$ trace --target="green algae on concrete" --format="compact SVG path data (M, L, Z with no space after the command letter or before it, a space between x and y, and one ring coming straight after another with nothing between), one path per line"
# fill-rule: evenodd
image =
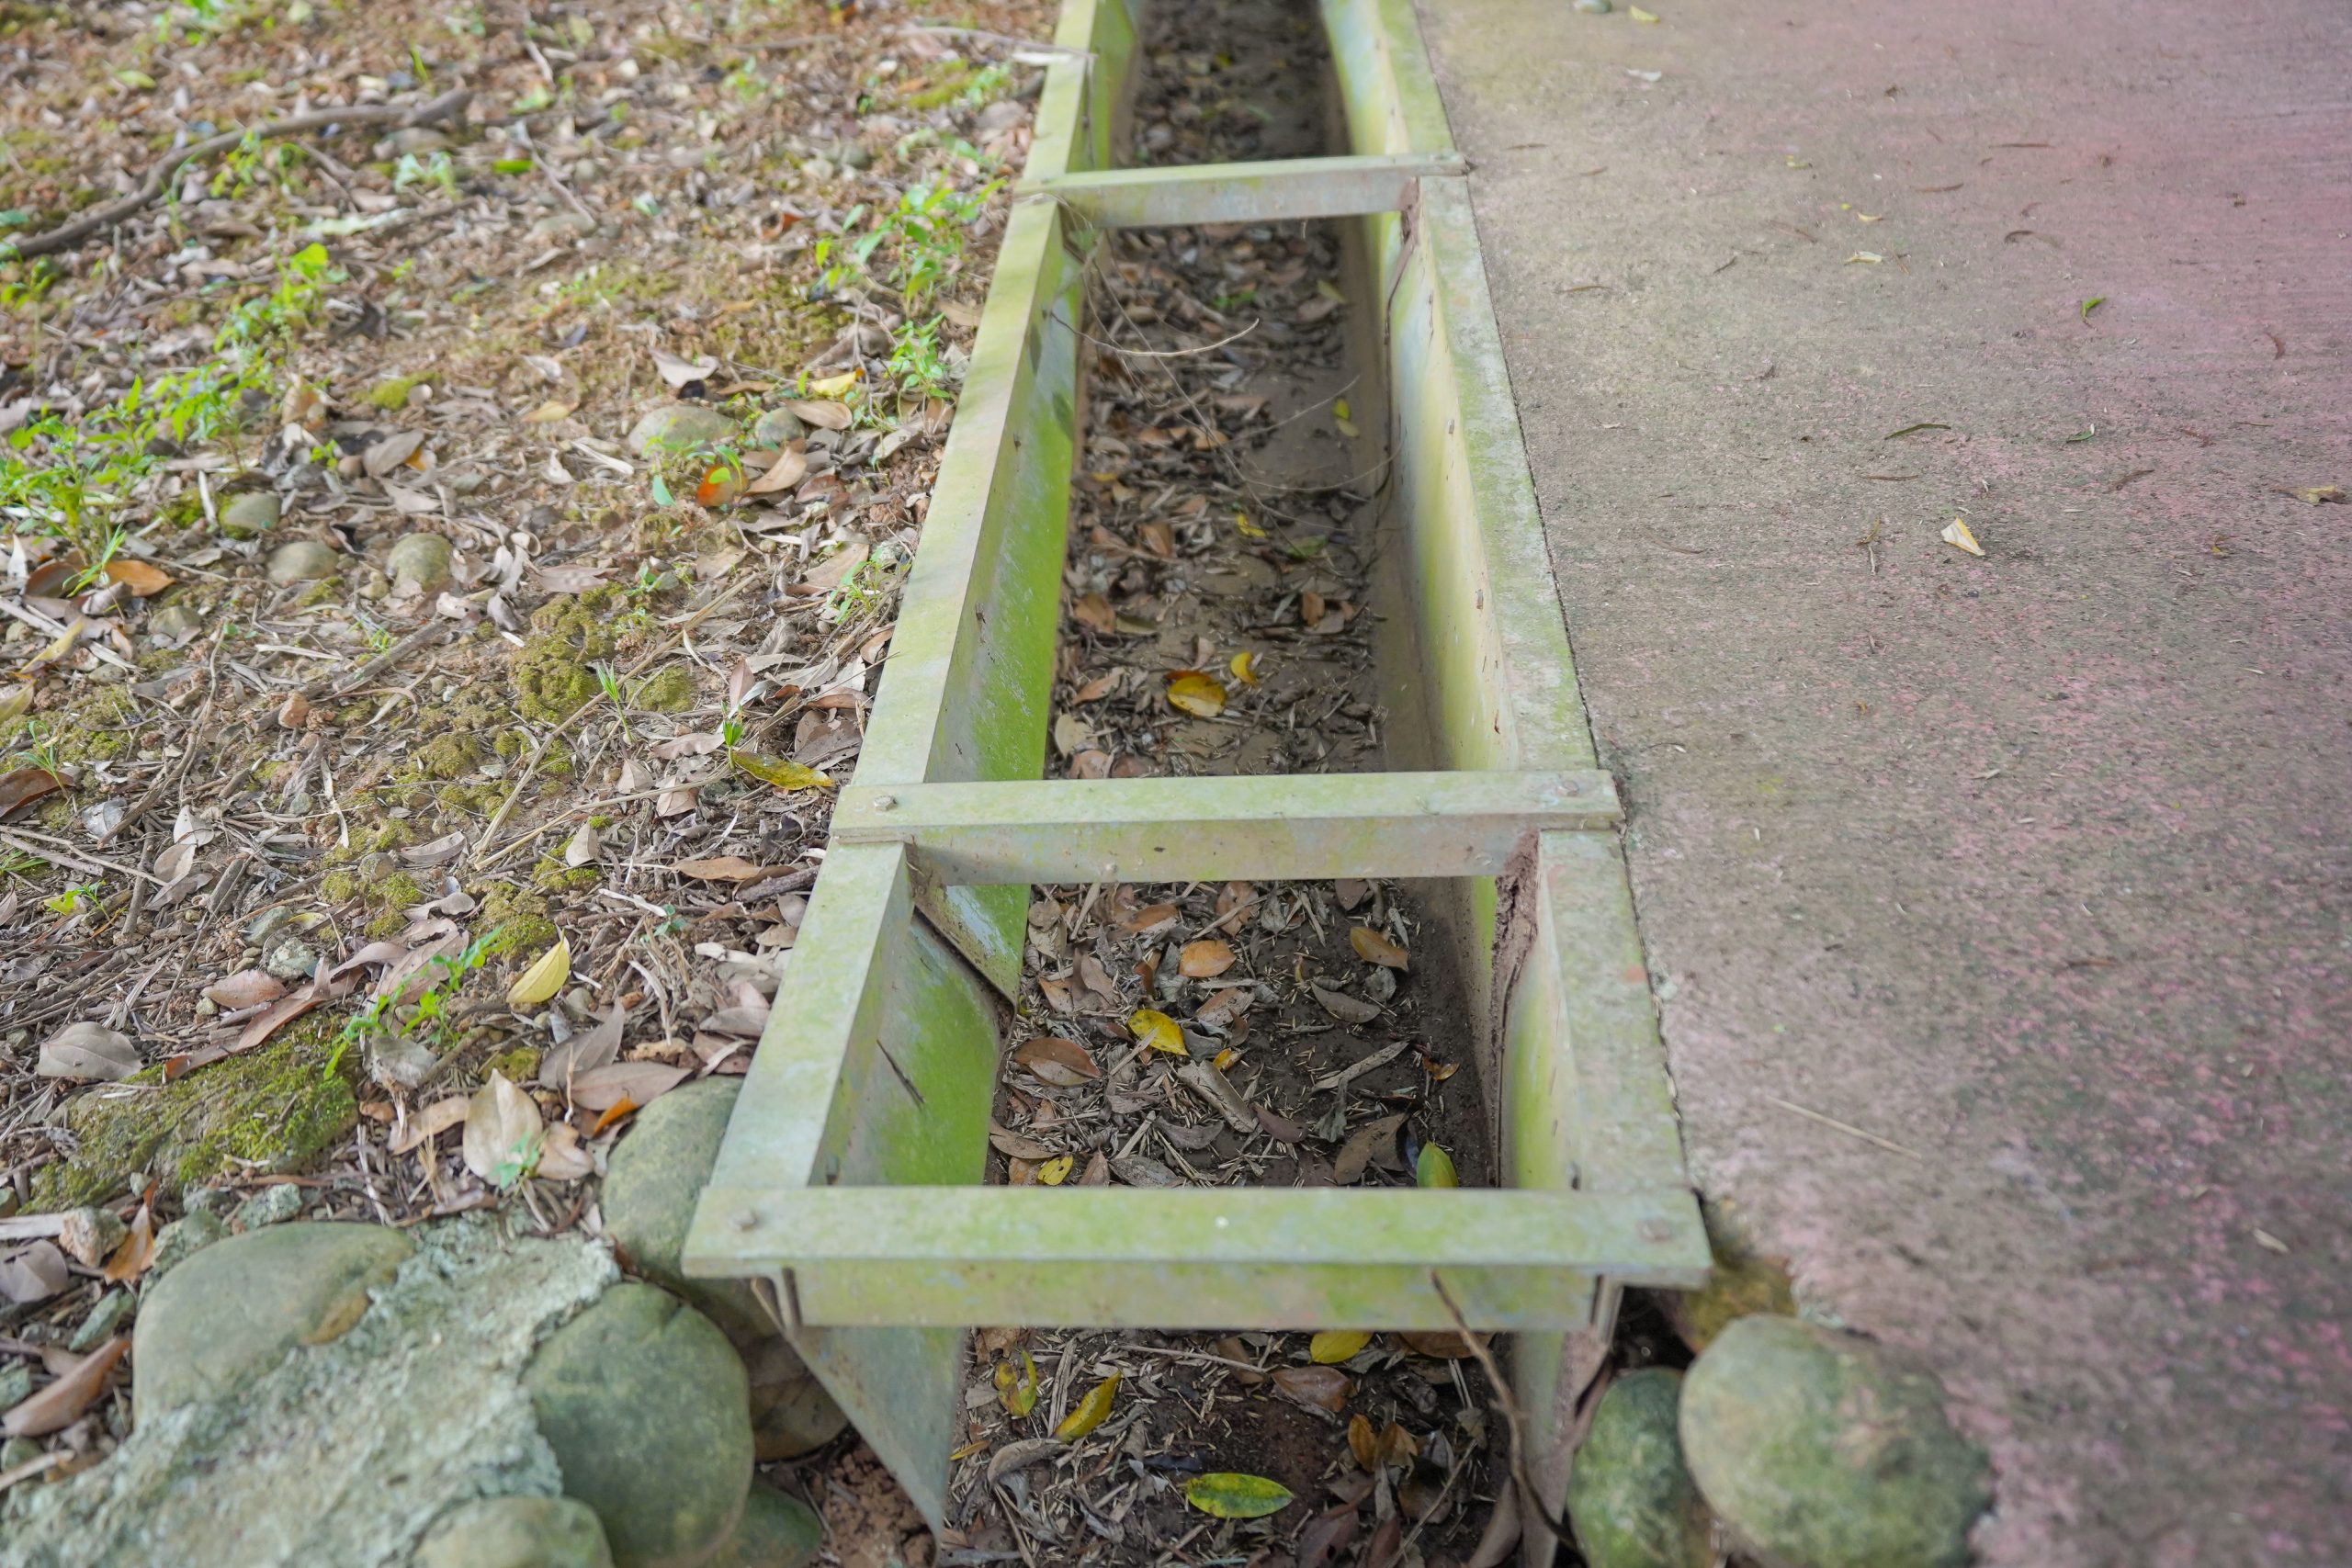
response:
M1603 1394L1585 1438L1577 1450L1566 1494L1566 1510L1589 1568L1709 1568L1713 1562L1712 1517L1683 1461L1677 1427L1682 1375L1671 1370L1651 1367L1617 1379Z
M1753 1556L1771 1568L1959 1568L1969 1560L1968 1530L1991 1500L1985 1456L1948 1424L1941 1386L1932 1373L1860 1337L1787 1317L1757 1315L1730 1324L1694 1365L1684 1381L1679 1428L1687 1462L1707 1503Z
M350 1054L328 1072L338 1025L315 1014L291 1024L270 1044L197 1070L174 1083L163 1083L161 1066L152 1067L119 1084L95 1089L69 1101L59 1120L75 1142L72 1156L45 1168L36 1179L32 1207L41 1212L102 1201L128 1190L141 1175L156 1178L166 1193L232 1169L258 1174L290 1174L304 1168L347 1135L356 1121L356 1062Z

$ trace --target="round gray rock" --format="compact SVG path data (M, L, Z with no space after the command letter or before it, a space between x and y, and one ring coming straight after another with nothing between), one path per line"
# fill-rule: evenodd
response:
M1685 1460L1706 1502L1754 1556L1772 1568L1959 1568L1968 1560L1967 1531L1990 1501L1985 1457L1949 1425L1940 1386L1932 1374L1858 1337L1785 1317L1750 1315L1727 1325L1690 1371L1681 1394L1679 1429Z
M229 1395L244 1380L274 1366L296 1348L327 1343L347 1331L366 1314L371 1290L388 1283L414 1249L404 1234L371 1224L288 1222L215 1243L187 1258L146 1292L134 1333L133 1417L141 1423L182 1404Z
M747 1282L689 1278L682 1271L682 1254L695 1205L710 1177L742 1079L716 1076L678 1087L641 1109L610 1156L601 1201L605 1234L622 1251L629 1267L685 1298L737 1339L764 1337L774 1331Z
M233 535L256 533L275 527L281 516L281 499L272 491L244 491L227 496L219 505L217 514L222 527Z
M810 1508L790 1495L761 1484L752 1486L741 1521L735 1531L702 1568L799 1568L813 1557L822 1537L822 1525Z
M603 1528L593 1509L573 1498L518 1495L478 1499L453 1509L437 1521L413 1552L414 1568L614 1568Z
M631 452L640 456L656 449L676 452L732 440L738 434L737 423L716 410L695 404L677 403L660 406L647 412L629 432L625 441Z
M753 425L752 440L753 446L758 448L779 447L807 435L808 428L804 422L788 408L775 408L762 412Z
M1713 1562L1711 1517L1684 1463L1676 1427L1683 1376L1678 1371L1652 1367L1616 1380L1605 1393L1575 1458L1566 1495L1566 1510L1589 1568L1709 1568Z
M696 1201L709 1179L741 1079L712 1077L672 1090L640 1111L610 1158L602 1203L605 1232L637 1272L661 1282L708 1314L740 1348L749 1370L751 1407L758 1455L763 1461L797 1457L831 1440L846 1427L846 1417L777 1332L746 1282L688 1278L681 1268L681 1255Z
M218 1214L206 1211L191 1211L181 1219L164 1225L156 1234L154 1249L145 1280L151 1292L165 1273L199 1250L223 1239L230 1234L227 1224Z
M415 533L402 536L391 547L387 558L386 570L395 586L406 585L420 592L436 592L451 582L450 565L453 548L447 538L433 533Z
M626 1283L615 1287L540 1345L524 1379L540 1431L557 1456L567 1494L589 1505L602 1520L616 1568L683 1568L700 1563L737 1529L752 1478L752 1445L744 1369L729 1341L709 1320L653 1286Z
M295 540L279 547L269 555L266 570L269 582L281 586L334 577L340 571L344 558L323 544L307 540Z

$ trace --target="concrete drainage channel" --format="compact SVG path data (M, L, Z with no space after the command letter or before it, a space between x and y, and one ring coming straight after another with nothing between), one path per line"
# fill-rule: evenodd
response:
M1503 1331L1523 1428L1517 1440L1546 1511L1561 1499L1577 1401L1609 1345L1622 1286L1702 1283L1709 1251L1686 1176L1617 840L1617 800L1586 732L1488 303L1466 190L1407 4L1327 0L1321 17L1349 152L1240 164L1113 169L1138 76L1138 17L1120 0L1069 0L1043 96L1024 192L1009 227L854 784L843 792L786 991L744 1087L685 1249L690 1273L755 1280L789 1337L935 1529L952 1523L951 1458L965 1446L968 1331L999 1323L1081 1328ZM1363 615L1370 659L1330 678L1361 683L1384 717L1351 773L1243 770L1301 761L1287 753L1194 757L1188 776L1136 777L1064 730L1067 777L1046 781L1066 570L1082 587L1090 540L1068 547L1090 372L1117 305L1122 231L1328 220L1346 256L1355 372L1346 407L1373 460L1297 487L1334 498L1333 537L1369 571L1368 603L1301 618ZM989 1184L992 1130L1002 1150L1001 1059L1043 1027L1031 886L1056 918L1146 885L1279 886L1277 879L1348 879L1417 916L1439 1038L1416 1043L1461 1063L1478 1091L1442 1125L1477 1186ZM1275 1042L1233 1051L1198 1034L1174 1048L1195 1087ZM1359 999L1332 1017L1381 1027Z

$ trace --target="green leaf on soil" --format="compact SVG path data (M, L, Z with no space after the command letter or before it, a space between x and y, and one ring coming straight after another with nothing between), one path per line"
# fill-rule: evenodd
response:
M1246 1519L1261 1517L1278 1512L1294 1501L1294 1494L1278 1483L1263 1477L1230 1472L1216 1472L1194 1476L1184 1484L1185 1498L1192 1506L1222 1519Z

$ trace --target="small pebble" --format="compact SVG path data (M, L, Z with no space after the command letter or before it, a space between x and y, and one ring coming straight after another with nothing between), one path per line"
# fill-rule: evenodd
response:
M131 1311L135 1300L128 1291L114 1290L103 1295L74 1331L67 1344L67 1349L76 1353L87 1353L107 1339Z
M234 1223L237 1229L249 1232L295 1218L301 1213L306 1201L303 1190L291 1183L278 1183L266 1188L240 1204L235 1213Z

